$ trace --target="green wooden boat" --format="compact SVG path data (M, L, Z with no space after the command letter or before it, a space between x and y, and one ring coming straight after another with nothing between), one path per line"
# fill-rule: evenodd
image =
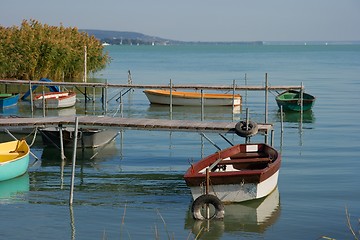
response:
M292 90L288 90L276 96L276 101L280 109L282 105L282 107L284 111L301 111L301 108L300 91ZM303 111L311 110L315 102L315 97L309 94L303 92L302 96L303 100Z

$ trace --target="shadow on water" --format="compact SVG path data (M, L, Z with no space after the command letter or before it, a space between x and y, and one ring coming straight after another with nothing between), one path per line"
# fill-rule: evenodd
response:
M280 215L280 197L278 188L276 188L270 195L265 198L242 203L225 205L225 215L223 220L216 220L204 221L194 220L190 211L191 205L185 219L185 229L190 229L195 236L199 235L201 239L220 239L224 233L242 232L247 233L257 233L262 234L278 220Z

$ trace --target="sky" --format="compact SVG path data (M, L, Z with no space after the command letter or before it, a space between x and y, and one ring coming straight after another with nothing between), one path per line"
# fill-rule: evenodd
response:
M61 24L67 27L76 27L80 29L90 29L124 31L130 31L173 40L190 41L360 41L360 0L208 0L94 0L1 0L0 7L0 25L6 27L15 25L19 26L24 19L28 20L33 19L37 20L44 24L57 26Z

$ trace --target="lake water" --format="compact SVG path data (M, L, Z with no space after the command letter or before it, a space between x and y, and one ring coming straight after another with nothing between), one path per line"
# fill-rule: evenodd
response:
M359 232L360 204L360 158L360 45L352 45L280 46L276 45L252 46L230 45L192 45L188 46L110 46L106 47L113 61L105 70L92 77L114 83L127 83L127 71L131 69L133 84L170 84L191 84L232 85L234 79L238 85L264 85L266 72L270 85L304 85L307 92L317 97L313 111L305 114L301 129L298 114L285 114L284 135L280 136L280 118L274 97L275 93L269 95L269 112L268 121L274 123L275 131L274 146L282 152L283 161L277 190L264 200L226 206L225 221L197 222L192 219L189 209L191 205L191 194L182 177L190 163L214 152L216 148L197 133L181 132L123 130L114 142L105 147L90 161L96 150L77 151L74 205L68 207L71 170L70 160L62 167L59 150L43 147L38 137L32 147L32 151L41 159L30 166L28 174L16 179L0 183L1 239L196 239L284 239L317 239L324 237L339 239L354 239L347 225L347 210L354 230ZM242 110L234 114L227 108L205 108L205 121L230 121L245 118L245 108L249 108L251 118L258 122L264 122L264 92L241 92L244 102ZM150 106L142 90L137 89L124 96L124 117L169 119L168 107ZM100 103L85 107L80 95L80 99L75 108L61 111L49 111L46 115L93 114L102 114ZM200 120L201 110L196 108L174 107L173 119L185 119ZM18 107L2 111L2 115L16 114L26 116L30 115L28 103L20 103ZM205 134L223 149L229 146L218 134ZM109 104L109 115L115 114L119 104L113 99ZM239 143L245 141L237 136L226 135L232 142ZM118 90L109 90L110 97L118 95ZM65 153L71 160L72 154L70 149ZM253 141L262 141L263 137L254 137ZM35 115L42 116L42 111L36 111Z

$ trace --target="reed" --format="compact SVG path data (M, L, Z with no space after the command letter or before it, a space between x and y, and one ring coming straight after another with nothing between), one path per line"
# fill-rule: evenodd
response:
M360 217L358 220L357 218L358 224L359 229L356 232L354 229L351 222L350 214L347 207L345 207L345 214L346 218L347 226L350 232L355 240L359 240L360 238ZM326 236L322 236L318 239L335 240L337 239L330 237Z
M20 27L17 26L7 27L0 26L0 78L32 80L37 80L43 77L51 78L52 80L59 81L66 79L83 79L84 75L84 68L89 74L100 70L106 67L110 60L110 58L107 53L103 54L103 47L100 41L93 36L88 36L88 34L83 32L79 32L77 28L60 26L50 26L46 24L42 24L38 21L33 19L29 21L23 20ZM84 58L85 46L86 48L86 62Z

